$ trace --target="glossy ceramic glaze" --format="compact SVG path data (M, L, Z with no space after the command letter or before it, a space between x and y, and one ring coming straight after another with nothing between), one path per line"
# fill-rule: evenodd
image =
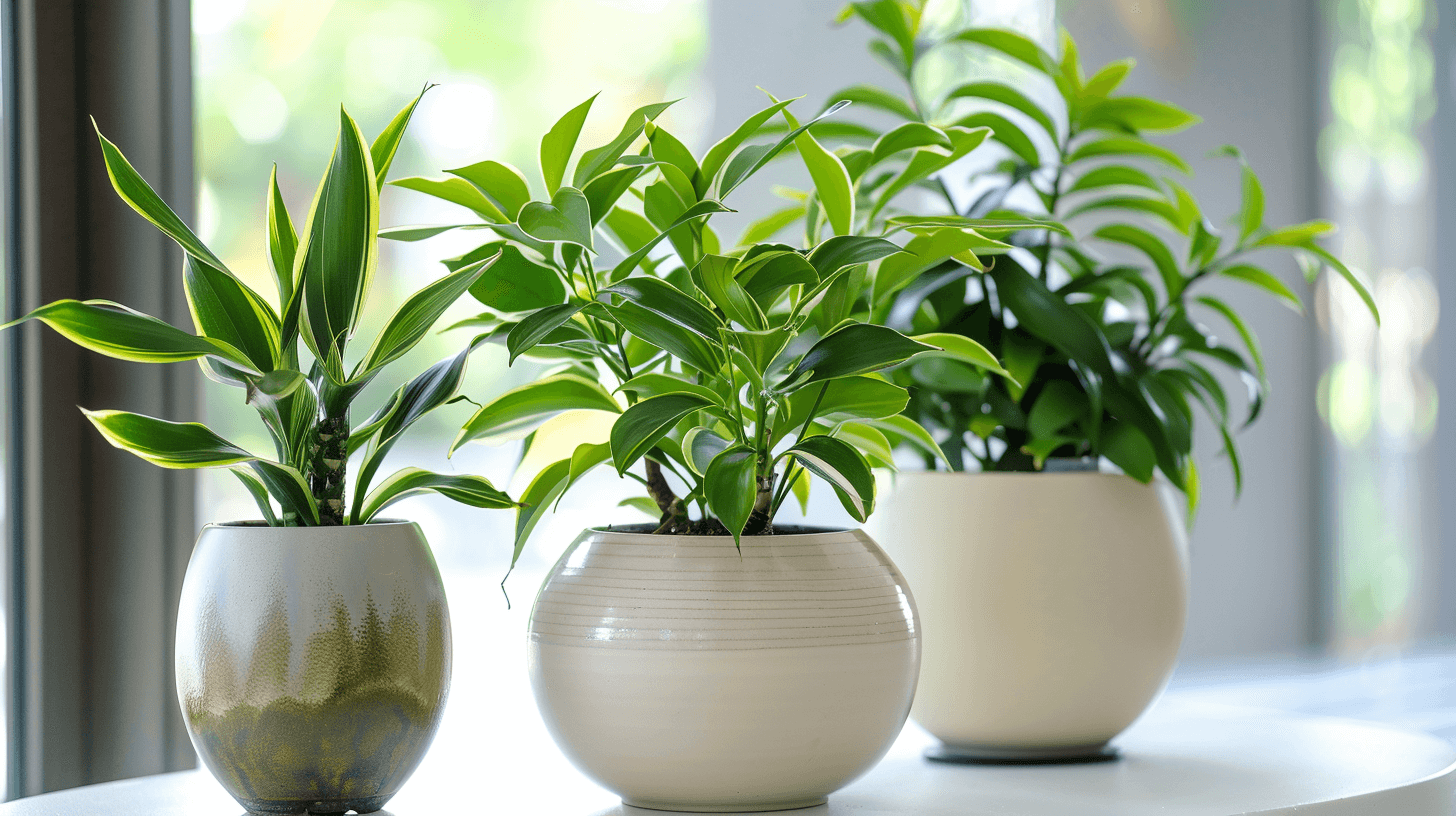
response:
M537 704L555 741L578 768L631 805L668 810L709 811L761 811L811 806L868 770L886 753L909 713L919 665L919 632L914 603L902 575L873 541L861 531L742 538L741 554L727 537L666 536L590 530L583 533L552 570L535 602L529 629L529 667Z
M193 744L206 766L247 811L272 813L365 813L380 809L410 775L426 751L438 725L448 690L451 659L450 623L442 583L431 552L417 525L405 521L346 527L274 528L258 525L207 525L200 534L184 580L178 626L175 667L179 697Z
M1174 668L1188 608L1187 539L1181 509L1170 486L1141 484L1121 474L1075 473L903 473L873 519L872 528L915 587L924 626L924 664L912 717L959 756L1006 760L1072 758L1094 755L1152 704Z

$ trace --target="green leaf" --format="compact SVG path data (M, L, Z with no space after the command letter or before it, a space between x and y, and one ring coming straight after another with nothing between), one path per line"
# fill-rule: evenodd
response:
M714 402L696 394L671 393L644 400L628 408L614 423L610 433L610 441L614 465L620 475L665 437L677 422L692 412L712 406Z
M277 182L277 167L275 163L270 176L267 213L269 262L277 285L280 304L285 307L292 298L294 290L294 264L298 239ZM293 337L282 337L283 348L291 347Z
M1144 229L1128 224L1113 223L1102 227L1092 233L1092 237L1129 246L1140 251L1153 262L1162 280L1168 299L1177 299L1183 289L1185 282L1175 257L1161 239Z
M413 467L406 467L394 473L369 493L357 523L369 523L385 508L408 497L429 493L437 493L459 503L478 508L504 509L519 506L507 494L497 489L484 477L474 475L442 474Z
M876 164L898 153L908 150L933 146L948 150L953 147L949 136L939 128L916 121L901 124L880 136L874 143L871 149L871 164Z
M727 409L723 396L707 386L695 383L671 374L651 372L638 375L619 386L617 390L633 396L637 401L667 394L691 394L707 400L720 408Z
M230 468L231 472L235 475L253 497L266 523L270 526L279 526L279 521L273 509L267 487L252 471L239 468Z
M1070 423L1084 416L1089 408L1087 398L1079 388L1066 380L1052 380L1045 385L1028 415L1028 431L1032 439L1037 439L1055 436Z
M962 128L986 128L994 135L994 139L1008 149L1015 156L1028 165L1036 166L1040 165L1040 156L1035 144L1018 125L997 113L984 111L970 114L957 120L955 125Z
M962 98L975 98L989 100L1009 107L1027 116L1037 123L1052 140L1056 141L1058 137L1057 128L1051 116L1022 92L1008 85L997 82L970 82L957 87L948 94L946 101Z
M701 198L709 188L720 169L737 148L750 138L767 122L794 101L801 97L777 102L751 116L730 134L713 145L704 156L699 173L692 179L697 197Z
M854 186L849 173L840 159L817 142L810 133L805 132L796 137L795 144L815 186L821 204L835 235L848 235L852 233L855 211L855 201Z
M414 99L397 114L373 142L370 149L371 158L376 174L376 190L381 190L413 113L425 93L435 86L428 83Z
M1144 483L1151 481L1156 464L1156 455L1152 444L1145 435L1130 423L1116 420L1111 420L1104 425L1100 448L1100 453L1130 476Z
M629 115L626 122L616 138L607 144L587 151L581 156L573 176L574 186L580 188L589 181L612 168L623 154L643 131L647 123L652 121L677 100L642 106Z
M1336 225L1328 221L1318 219L1302 223L1272 230L1255 241L1254 246L1279 246L1302 247L1314 239L1336 231Z
M869 466L864 457L857 449L842 440L820 435L802 438L780 456L792 456L811 472L830 484L844 507L856 521L864 522L873 511L875 502L875 482Z
M1161 219L1174 230L1180 233L1186 233L1191 224L1180 211L1163 198L1137 195L1112 195L1086 201L1063 214L1063 218L1068 220L1082 214L1112 209L1117 209L1145 213Z
M844 101L890 113L900 118L911 121L917 121L921 118L909 104L896 95L876 87L862 84L845 88L828 96L825 103L828 106Z
M866 420L865 424L880 430L896 445L904 444L925 455L935 458L950 468L951 462L939 445L925 428L911 418L900 414L879 419Z
M752 513L757 495L757 453L749 447L735 446L718 453L708 466L704 475L705 494L709 511L722 523L734 537L735 545L740 544L740 536Z
M668 353L677 359L707 374L716 374L723 364L718 339L710 340L697 331L684 327L681 322L627 300L612 306L606 306L609 317L637 338Z
M1240 236L1239 240L1241 245L1262 226L1264 211L1264 194L1257 175L1248 164L1242 164L1241 205L1239 214L1240 226Z
M614 205L644 172L640 167L620 167L620 168L604 173L589 181L583 189L583 193L586 197L591 215L591 222L594 227L612 210Z
M898 58L889 60L901 74L909 74L915 57L915 35L921 11L918 5L892 0L862 0L849 3L848 9L878 31L888 36L900 48Z
M201 423L190 422L178 423L134 413L112 410L90 411L83 408L82 412L112 446L127 451L152 464L169 469L188 469L224 466L251 461L256 456L221 437Z
M639 276L630 278L600 291L597 298L603 302L610 302L610 296L619 296L669 321L692 331L711 342L719 342L718 330L725 327L723 321L710 309L664 280L657 278Z
M654 500L644 496L633 496L621 500L618 504L619 507L631 507L640 511L654 519L659 519L662 514Z
M497 261L498 255L463 268L432 283L410 297L399 307L375 340L358 369L358 375L364 375L377 370L402 356L414 347L451 305L455 303L480 277L483 271Z
M0 327L7 328L32 319L41 321L71 341L89 350L111 357L135 362L164 363L212 357L252 370L252 362L243 352L222 341L190 334L162 321L109 301L97 300L86 301L60 300L38 308L17 320Z
M689 468L697 475L704 475L714 458L729 448L733 443L709 428L702 426L695 426L687 431L683 438L683 452Z
M872 467L879 467L897 471L890 442L884 433L868 424L856 422L844 422L833 433L834 438L847 442L862 454Z
M205 260L220 269L226 269L225 265L191 230L172 210L140 175L116 146L101 133L93 117L92 122L99 139L108 176L115 191L134 210L171 238L188 254Z
M761 331L767 328L766 318L758 305L734 276L738 259L717 255L706 255L691 271L691 278L700 291L731 320L754 331Z
M1332 254L1318 245L1311 243L1302 248L1333 269L1353 288L1369 310L1377 326L1380 326L1380 315L1374 299L1365 283L1350 270L1345 264Z
M330 167L319 188L300 242L300 285L304 291L303 316L315 355L326 362L336 354L341 360L345 343L357 324L378 262L375 236L378 229L379 196L372 159L356 123L341 108L339 133Z
M554 331L562 327L584 308L585 304L564 303L545 307L534 312L524 318L509 331L506 340L509 357L508 364L513 364L518 357L533 348Z
M1266 270L1247 264L1236 264L1217 269L1217 274L1249 283L1259 287L1272 294L1298 313L1303 313L1303 306L1299 297L1285 284Z
M1147 158L1161 162L1186 174L1191 174L1192 168L1179 156L1170 150L1136 138L1128 137L1110 137L1084 143L1074 150L1067 160L1068 165L1087 159L1108 156L1133 156Z
M184 287L194 323L200 334L227 344L242 351L256 370L265 373L272 370L279 361L280 328L279 319L265 300L230 273L190 254L184 261Z
M529 256L514 244L507 242L494 242L482 246L453 262L445 262L452 272L498 255L496 262L482 269L480 277L469 289L471 295L484 305L503 312L525 312L563 303L567 297L567 292L560 276L554 269Z
M438 180L419 177L409 177L390 181L389 185L420 192L467 208L488 222L508 222L512 221L473 185L461 178L454 178ZM443 227L395 229L380 235L395 240L419 240L456 227ZM422 232L422 230L435 230L432 232Z
M1109 129L1135 132L1144 130L1169 132L1179 130L1202 121L1199 117L1171 104L1140 97L1128 96L1103 99L1093 103L1084 110L1079 118L1079 124L1082 129Z
M504 220L516 221L522 208L532 200L525 176L513 166L495 161L486 160L464 167L445 171L467 181L488 198L504 216Z
M1092 77L1087 80L1082 89L1081 98L1091 100L1103 98L1118 88L1136 62L1130 58L1112 62L1097 71Z
M542 138L539 154L543 177L549 194L554 195L559 188L582 127L593 103L599 94L594 95L561 117Z
M669 164L680 170L686 179L690 180L698 176L700 169L690 150L680 141L665 130L655 125L645 127L652 159ZM690 182L689 190L693 189Z
M987 127L965 127L963 122L944 130L953 144L949 150L937 147L927 147L916 150L909 159L903 171L878 192L878 197L870 215L871 220L902 191L949 166L979 146L992 131ZM976 114L976 116L995 116L991 114Z
M774 424L774 435L776 439L789 432L799 428L810 419L827 423L833 426L848 420L879 420L895 416L905 409L909 398L908 390L877 377L857 376L828 381L828 387L800 389L789 396L788 410L780 415ZM811 410L815 411L813 418L808 414ZM819 398L822 389L824 396Z
M1085 313L1069 304L1016 264L999 262L986 273L994 281L998 298L1017 318L1023 328L1040 338L1071 359L1079 361L1098 374L1109 377L1113 371L1109 348L1106 339Z
M1267 376L1262 352L1256 336L1241 317L1227 304L1220 300L1211 296L1199 296L1195 300L1199 303L1217 312L1227 320L1236 330L1248 351L1254 363L1257 374L1261 380L1265 380Z
M274 498L278 500L285 517L307 525L316 525L320 522L317 504L302 475L296 468L267 460L255 459L243 465L234 465L233 470L248 467L258 479L262 481Z
M1015 378L1003 367L993 354L978 342L966 336L947 333L929 333L912 336L913 340L939 348L939 350L927 352L926 357L943 357L960 361L997 374L1015 382Z
M784 292L790 287L795 285L814 286L821 278L813 265L797 251L776 248L784 245L765 245L761 244L748 251L740 261L735 271L735 278L765 311L770 310ZM850 240L844 236L829 241Z
M1242 470L1238 452L1233 438L1226 427L1220 426L1220 430L1224 445L1223 451L1228 456L1234 480L1235 492L1236 497L1240 495L1242 490Z
M850 102L842 101L832 105L810 122L792 129L776 143L772 145L754 145L742 149L728 162L718 183L718 199L724 198L765 165L785 147L817 122L837 112Z
M570 473L571 459L562 459L542 469L520 496L520 508L517 514L514 545L511 563L511 569L515 566L532 531L551 506L552 502L564 491Z
M898 364L921 352L935 350L935 347L913 340L888 327L858 323L843 327L823 337L806 352L795 367L784 379L781 387L785 390L796 389L811 383L869 373Z
M893 295L920 277L924 272L985 243L985 239L973 230L957 228L943 228L911 238L903 250L903 254L885 258L874 273L871 300L878 314L887 308ZM978 261L972 266L980 266Z
M583 192L573 187L561 187L554 193L550 203L531 201L520 210L518 225L526 234L541 241L573 243L592 251L592 235L593 227L590 206Z
M589 409L620 412L617 402L600 384L573 374L559 374L520 386L505 393L478 409L462 428L450 448L451 455L467 442L478 441L498 442L521 437L532 431L551 417L564 411L576 409Z
M1050 55L1034 41L1024 35L1010 30L983 28L963 31L950 38L951 41L977 44L990 48L1016 60L1049 76L1053 76L1057 70L1057 65Z
M567 478L557 499L558 506L561 497L587 473L599 465L609 460L611 456L610 445L605 443L583 443L575 448L571 457Z
M704 200L693 205L686 210L665 230L659 233L630 254L615 266L610 276L612 280L618 280L625 277L645 259L651 250L673 230L694 220L720 212L731 212L733 211L715 200ZM626 212L619 209L613 212ZM608 217L609 225L612 218Z
M756 385L761 385L763 376L797 333L790 326L780 326L760 331L735 331L728 334L728 341L732 347L741 352L740 369L746 361Z
M819 243L809 254L807 259L822 280L843 268L871 262L888 256L908 251L883 238L867 236L836 236Z
M1114 186L1132 186L1144 188L1161 194L1162 190L1157 181L1148 173L1138 168L1125 165L1105 165L1082 173L1065 192L1071 193Z

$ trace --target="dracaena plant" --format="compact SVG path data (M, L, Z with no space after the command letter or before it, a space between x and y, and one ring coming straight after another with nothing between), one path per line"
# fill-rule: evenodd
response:
M433 473L404 467L370 489L381 462L403 432L422 416L454 399L469 355L480 339L408 381L365 421L350 428L351 406L363 387L418 343L443 312L491 267L487 258L454 271L406 299L352 367L344 362L376 269L380 189L419 97L414 98L370 145L344 111L335 149L301 234L296 233L273 173L268 188L267 242L280 310L236 276L147 184L115 145L97 132L113 188L127 204L176 242L185 254L184 284L196 334L109 301L60 300L38 308L14 323L37 319L84 348L120 359L151 364L198 360L209 379L244 389L242 399L258 413L274 445L276 458L263 457L225 439L201 423L172 421L116 410L82 411L111 444L163 468L229 468L240 479L271 526L363 524L393 502L423 492L436 492L475 507L513 507L511 500L482 477ZM363 450L350 504L345 487L348 458Z
M875 373L927 352L996 367L988 353L961 338L910 338L897 331L837 315L838 282L863 275L865 265L903 250L881 237L840 235L802 247L749 241L727 248L709 223L731 193L789 147L806 156L829 155L777 99L697 158L654 119L666 104L637 109L613 141L581 154L569 176L566 171L592 99L563 116L541 141L542 199L533 199L525 175L502 162L486 161L451 171L449 180L409 179L392 182L468 207L482 220L470 224L390 230L388 236L412 241L450 229L484 229L493 235L480 248L445 263L452 268L498 253L501 259L470 290L489 310L463 324L484 330L506 346L512 363L523 356L559 364L557 371L485 403L464 426L453 447L474 441L496 442L531 434L528 450L545 443L543 423L567 410L590 409L617 414L606 441L576 444L571 455L543 467L524 492L517 526L516 555L543 512L590 469L609 462L619 474L638 481L646 494L632 502L649 510L662 533L751 535L771 532L773 519L791 493L804 500L811 473L830 485L851 517L863 521L875 506L871 465L891 465L890 438L936 448L926 431L900 415L909 392ZM787 123L764 137L778 117Z
M1197 502L1197 474L1191 459L1193 406L1201 405L1219 429L1238 486L1241 480L1233 433L1257 417L1268 385L1256 335L1234 308L1205 286L1218 278L1249 285L1300 311L1300 298L1264 265L1281 253L1295 255L1311 280L1323 269L1334 269L1377 314L1368 291L1343 263L1318 243L1334 227L1323 220L1269 228L1259 178L1235 148L1221 151L1239 162L1243 203L1228 227L1212 224L1179 177L1191 172L1185 160L1147 135L1178 130L1199 120L1173 104L1117 92L1134 61L1117 61L1086 77L1072 39L1064 33L1060 60L1025 36L1005 30L968 29L936 37L920 29L920 5L902 0L850 3L842 17L858 17L876 31L870 50L899 76L901 91L857 85L829 98L832 105L849 98L897 122L889 128L856 125L835 153L847 172L853 203L837 205L857 235L877 235L908 229L913 258L886 260L849 311L906 331L951 333L974 339L997 355L1012 377L996 377L949 360L925 360L903 369L899 380L915 390L907 413L938 434L952 469L1038 470L1048 457L1104 457L1143 482L1159 471ZM999 55L1021 70L1017 82L966 76L945 90L928 89L921 72L928 56L952 48ZM836 217L821 185L796 215L811 236ZM1248 389L1247 409L1241 421L1216 371L1235 373ZM953 164L978 137L982 133L1001 160ZM1238 339L1229 344L1202 322L1222 320ZM1112 261L1102 253L1113 247L1136 262Z

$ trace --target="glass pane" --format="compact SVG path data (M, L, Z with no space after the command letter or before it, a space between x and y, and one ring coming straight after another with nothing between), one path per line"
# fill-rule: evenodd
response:
M493 3L390 0L213 2L193 3L201 237L256 290L276 296L267 262L263 223L269 170L276 161L281 188L296 222L304 220L334 140L340 102L371 137L427 82L441 83L425 96L390 175L442 177L444 171L486 158L507 159L539 187L538 140L561 114L600 90L580 145L601 144L617 131L630 111L645 103L690 96L659 121L700 150L710 101L700 87L707 11L702 2L582 2L578 0L525 0ZM532 594L563 547L585 525L643 520L615 505L622 492L614 476L598 471L600 484L577 490L542 527L508 583L511 609L499 587L510 560L513 513L469 509L435 497L398 504L396 514L422 524L445 576L455 628L456 661L448 729L511 736L505 740L441 736L441 742L480 747L461 763L553 781L579 778L549 763L564 763L540 725L526 685L523 632ZM442 471L482 474L505 487L520 452L520 444L467 448L448 461L443 454L472 407L461 403L441 410L412 428L383 470L410 464ZM482 244L468 234L412 244L385 242L362 337L372 336L398 302L445 271L438 261ZM271 449L262 426L242 405L239 391L207 384L205 422L225 436L262 454ZM479 401L540 376L540 369L521 364L507 370L503 348L491 345L473 355L463 393ZM406 189L385 188L381 226L457 222L466 212ZM406 376L455 351L465 337L433 334L356 402L359 420ZM200 521L256 518L259 512L230 475L204 472L199 492ZM462 302L441 325L479 312ZM529 812L525 804L498 803L504 812ZM588 786L582 796L600 798L600 791Z
M1434 23L1434 6L1423 2L1376 4L1344 1L1326 6L1331 50L1328 121L1320 137L1320 158L1330 210L1340 226L1337 252L1370 281L1383 319L1378 333L1353 290L1324 280L1315 307L1327 356L1319 384L1320 410L1328 431L1327 447L1333 467L1327 490L1332 513L1335 595L1332 645L1347 652L1403 643L1421 634L1421 613L1431 605L1437 587L1421 586L1420 576L1439 574L1422 566L1437 553L1433 513L1431 440L1438 410L1431 361L1438 308L1430 251L1433 206L1429 122L1435 108L1434 67L1429 32Z

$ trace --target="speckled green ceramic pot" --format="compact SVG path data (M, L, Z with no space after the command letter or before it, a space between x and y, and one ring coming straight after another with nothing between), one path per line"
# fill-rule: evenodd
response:
M451 662L450 626L443 586L427 542L415 523L390 521L351 527L274 528L255 523L207 525L199 537L184 580L179 617L175 665L179 697L193 744L208 769L248 811L262 813L366 813L381 809L411 774L426 751L438 725L448 691Z

